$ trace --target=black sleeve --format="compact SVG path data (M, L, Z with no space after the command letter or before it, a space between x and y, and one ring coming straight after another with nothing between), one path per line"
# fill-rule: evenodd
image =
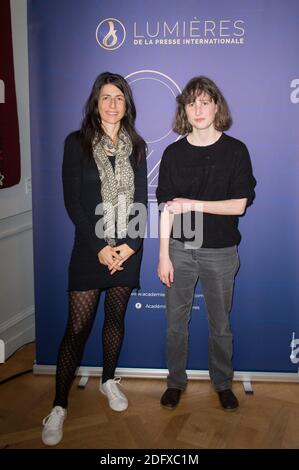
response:
M156 192L156 194L158 205L165 203L177 197L176 191L171 177L171 163L171 158L172 156L168 148L164 152L161 160L159 172L158 185Z
M141 203L144 209L142 213L141 220L139 225L139 229L142 235L135 238L131 238L128 234L124 242L130 246L135 252L138 251L141 246L145 231L146 227L146 212L148 195L147 184L147 167L146 158L144 157L135 172L135 177L134 181L135 185L134 203ZM134 209L134 204L131 213L129 216L129 223L137 214Z
M95 227L93 227L81 203L81 186L82 176L81 163L82 153L78 139L75 133L68 135L65 141L62 171L64 201L67 212L70 218L74 224L76 229L85 239L90 248L97 254L99 251L107 245L106 241L97 237L95 233Z
M237 152L237 159L235 169L230 186L230 199L236 199L247 198L247 206L251 205L254 199L255 195L254 189L256 185L256 181L253 175L251 162L249 154L247 147L243 144Z

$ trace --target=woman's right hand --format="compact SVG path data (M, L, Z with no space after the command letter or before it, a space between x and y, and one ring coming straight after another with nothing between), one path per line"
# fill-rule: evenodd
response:
M160 278L161 282L165 284L167 287L171 287L171 283L173 283L174 279L174 270L173 265L169 257L170 256L165 256L161 258L160 258L158 266L158 277Z
M114 248L108 245L98 252L98 258L100 263L109 267L107 268L110 270L113 264L116 260L120 260L122 259L120 255L116 252L115 252ZM124 269L123 267L116 265L115 265L114 269L118 271L120 271Z

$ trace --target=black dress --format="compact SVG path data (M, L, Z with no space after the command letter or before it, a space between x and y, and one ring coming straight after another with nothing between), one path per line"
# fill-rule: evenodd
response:
M105 240L97 237L95 230L96 223L100 220L101 216L95 214L96 206L102 202L100 180L94 159L90 159L85 155L79 139L79 131L70 134L65 141L62 174L65 206L70 217L75 226L75 239L69 266L68 290L77 290L104 289L117 286L140 287L140 269L143 247L143 238L126 238L117 240L117 245L127 243L135 252L124 264L124 270L110 275L108 267L100 263L97 255L99 251L107 245ZM136 170L133 154L130 159L135 175L135 187L134 202L147 203L147 170L145 157Z

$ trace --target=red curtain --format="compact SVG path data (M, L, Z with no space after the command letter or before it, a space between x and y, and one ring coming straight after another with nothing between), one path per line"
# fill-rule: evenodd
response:
M10 0L1 0L0 3L0 189L9 187L18 184L20 180L20 156L19 133L17 110L14 74L12 39L10 5Z

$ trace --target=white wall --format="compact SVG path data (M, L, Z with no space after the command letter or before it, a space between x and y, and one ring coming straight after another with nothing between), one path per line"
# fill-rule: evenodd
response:
M0 189L0 338L4 340L6 358L22 345L33 340L35 336L34 325L34 297L33 274L32 223L32 207L30 186L31 180L29 101L28 56L27 23L27 0L10 0L11 6L15 77L18 110L21 156L21 180L19 184L10 188Z

